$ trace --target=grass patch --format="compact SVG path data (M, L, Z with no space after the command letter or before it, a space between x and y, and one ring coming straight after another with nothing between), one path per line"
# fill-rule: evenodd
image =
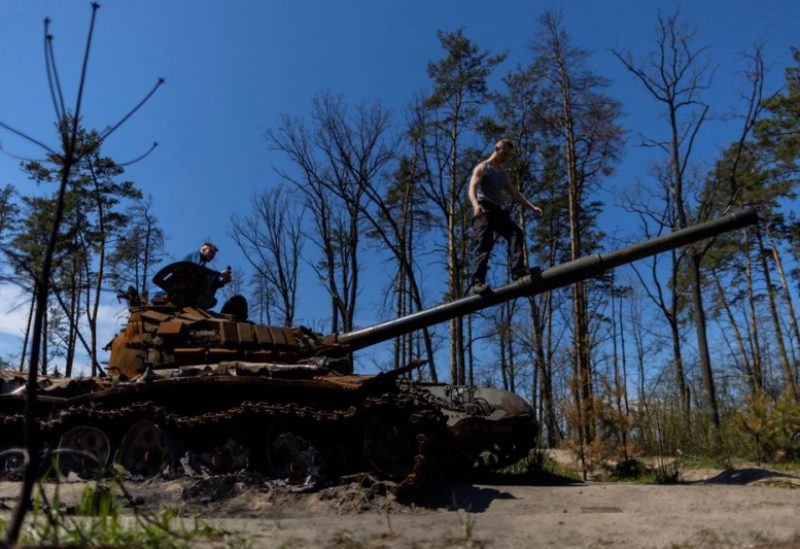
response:
M753 461L739 457L726 458L721 456L689 455L685 454L677 457L677 462L681 468L692 469L720 469L725 470L740 467L758 467L797 475L800 474L800 461L796 460L786 461L762 461L760 465L756 466Z
M793 461L789 462L775 462L765 463L761 465L764 467L773 470L790 474L796 475L800 475L800 461Z
M610 480L617 480L621 481L630 480L639 480L647 474L647 466L643 461L635 459L629 459L618 462L613 469L610 476Z
M71 509L65 508L58 499L58 484L53 498L48 498L41 483L34 498L33 505L20 536L19 545L28 546L89 546L178 548L191 547L202 541L211 542L220 547L243 547L248 545L244 538L213 527L196 517L183 517L178 509L161 510L156 513L145 513L134 506L131 516L122 516L120 500L128 496L120 483L120 495L113 493L112 486L105 482L85 486L79 504ZM8 523L0 519L0 529L5 530Z
M612 467L607 467L608 475L603 480L614 482L631 482L643 484L676 484L680 478L680 473L677 465L674 461L670 462L661 460L655 465L651 466L639 459L628 459L630 460L621 461Z
M520 475L532 477L549 476L555 476L574 481L580 481L581 479L579 472L562 464L551 458L546 449L534 449L527 456L516 463L500 470L500 474L516 475Z
M651 478L651 483L656 484L668 485L669 484L677 484L680 480L680 471L677 462L670 463L662 463L657 465L649 470L649 474Z
M449 535L444 537L441 545L447 547L463 547L467 548L484 547L484 543L475 537L476 521L470 513L466 513L466 518L458 511L456 515L460 523L462 530L462 536Z
M120 508L108 485L104 484L98 484L96 485L86 485L83 490L80 501L75 512L76 515L82 516L99 517L120 515Z
M339 549L369 549L370 545L366 542L355 537L349 532L345 531L346 532L336 532L332 537L330 546Z
M676 458L676 462L681 468L696 469L727 469L731 468L732 464L731 460L724 456L716 456L698 455L682 454Z

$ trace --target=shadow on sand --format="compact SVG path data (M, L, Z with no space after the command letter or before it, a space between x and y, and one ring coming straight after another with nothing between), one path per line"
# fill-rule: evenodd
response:
M507 474L497 473L485 474L472 479L475 484L457 484L450 487L449 502L446 494L440 494L441 500L439 504L452 510L462 510L473 513L486 511L493 500L506 499L516 499L513 495L503 490L501 486L558 486L583 485L584 482L546 472L532 474Z
M583 481L545 471L538 472L518 473L485 473L474 477L472 481L476 483L502 486L505 485L528 486L556 486L579 485L583 484Z
M744 485L767 479L776 478L783 478L800 479L800 477L786 473L778 472L760 468L742 468L738 469L728 469L723 471L711 478L701 480L686 482L686 484L716 484L739 485Z

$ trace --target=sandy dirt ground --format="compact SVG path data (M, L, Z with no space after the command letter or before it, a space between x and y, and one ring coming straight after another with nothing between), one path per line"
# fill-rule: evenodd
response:
M125 483L136 505L145 510L179 508L184 516L199 516L211 524L236 534L253 547L334 547L351 548L382 547L800 547L800 478L755 467L723 471L711 469L684 471L679 485L658 485L572 481L559 477L527 481L518 477L495 477L490 484L459 484L439 489L427 505L400 504L381 483L355 482L306 491L247 475ZM0 482L0 516L7 516L14 505L19 491L19 482ZM85 485L82 481L59 484L59 497L65 509L76 503Z

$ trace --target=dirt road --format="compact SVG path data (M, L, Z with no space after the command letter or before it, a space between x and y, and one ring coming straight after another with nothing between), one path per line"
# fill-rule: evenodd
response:
M760 469L746 469L693 475L705 480L672 485L644 485L617 483L552 483L548 485L457 485L441 496L444 503L436 509L401 505L392 498L354 485L335 487L312 493L297 493L268 484L252 484L246 479L195 481L187 479L127 485L140 503L149 510L177 505L229 531L241 533L256 547L671 547L800 547L800 478L779 475ZM18 494L18 482L0 482L0 515L7 515ZM67 483L59 486L61 502L77 501L84 483Z
M354 546L425 547L471 546L484 547L656 547L755 546L800 547L800 490L777 487L704 484L670 486L589 484L565 486L492 486L460 485L453 489L454 510L382 513L375 512L346 516L323 515L311 512L268 518L226 519L225 527L251 535L255 545L297 547Z

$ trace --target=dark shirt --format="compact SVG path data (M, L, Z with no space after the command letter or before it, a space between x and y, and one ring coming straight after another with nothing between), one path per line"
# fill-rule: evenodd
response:
M487 160L484 163L485 170L481 180L478 185L476 195L479 203L487 201L498 207L502 206L504 202L504 193L508 180L508 175L502 167L495 168Z
M209 262L199 251L195 251L186 255L183 260L184 261L195 263L199 265L204 266Z
M225 285L219 272L213 270L208 268L207 265L209 262L199 251L195 251L186 255L183 259L183 261L194 263L199 265L205 268L207 272L209 280L211 281L211 290L213 291Z

